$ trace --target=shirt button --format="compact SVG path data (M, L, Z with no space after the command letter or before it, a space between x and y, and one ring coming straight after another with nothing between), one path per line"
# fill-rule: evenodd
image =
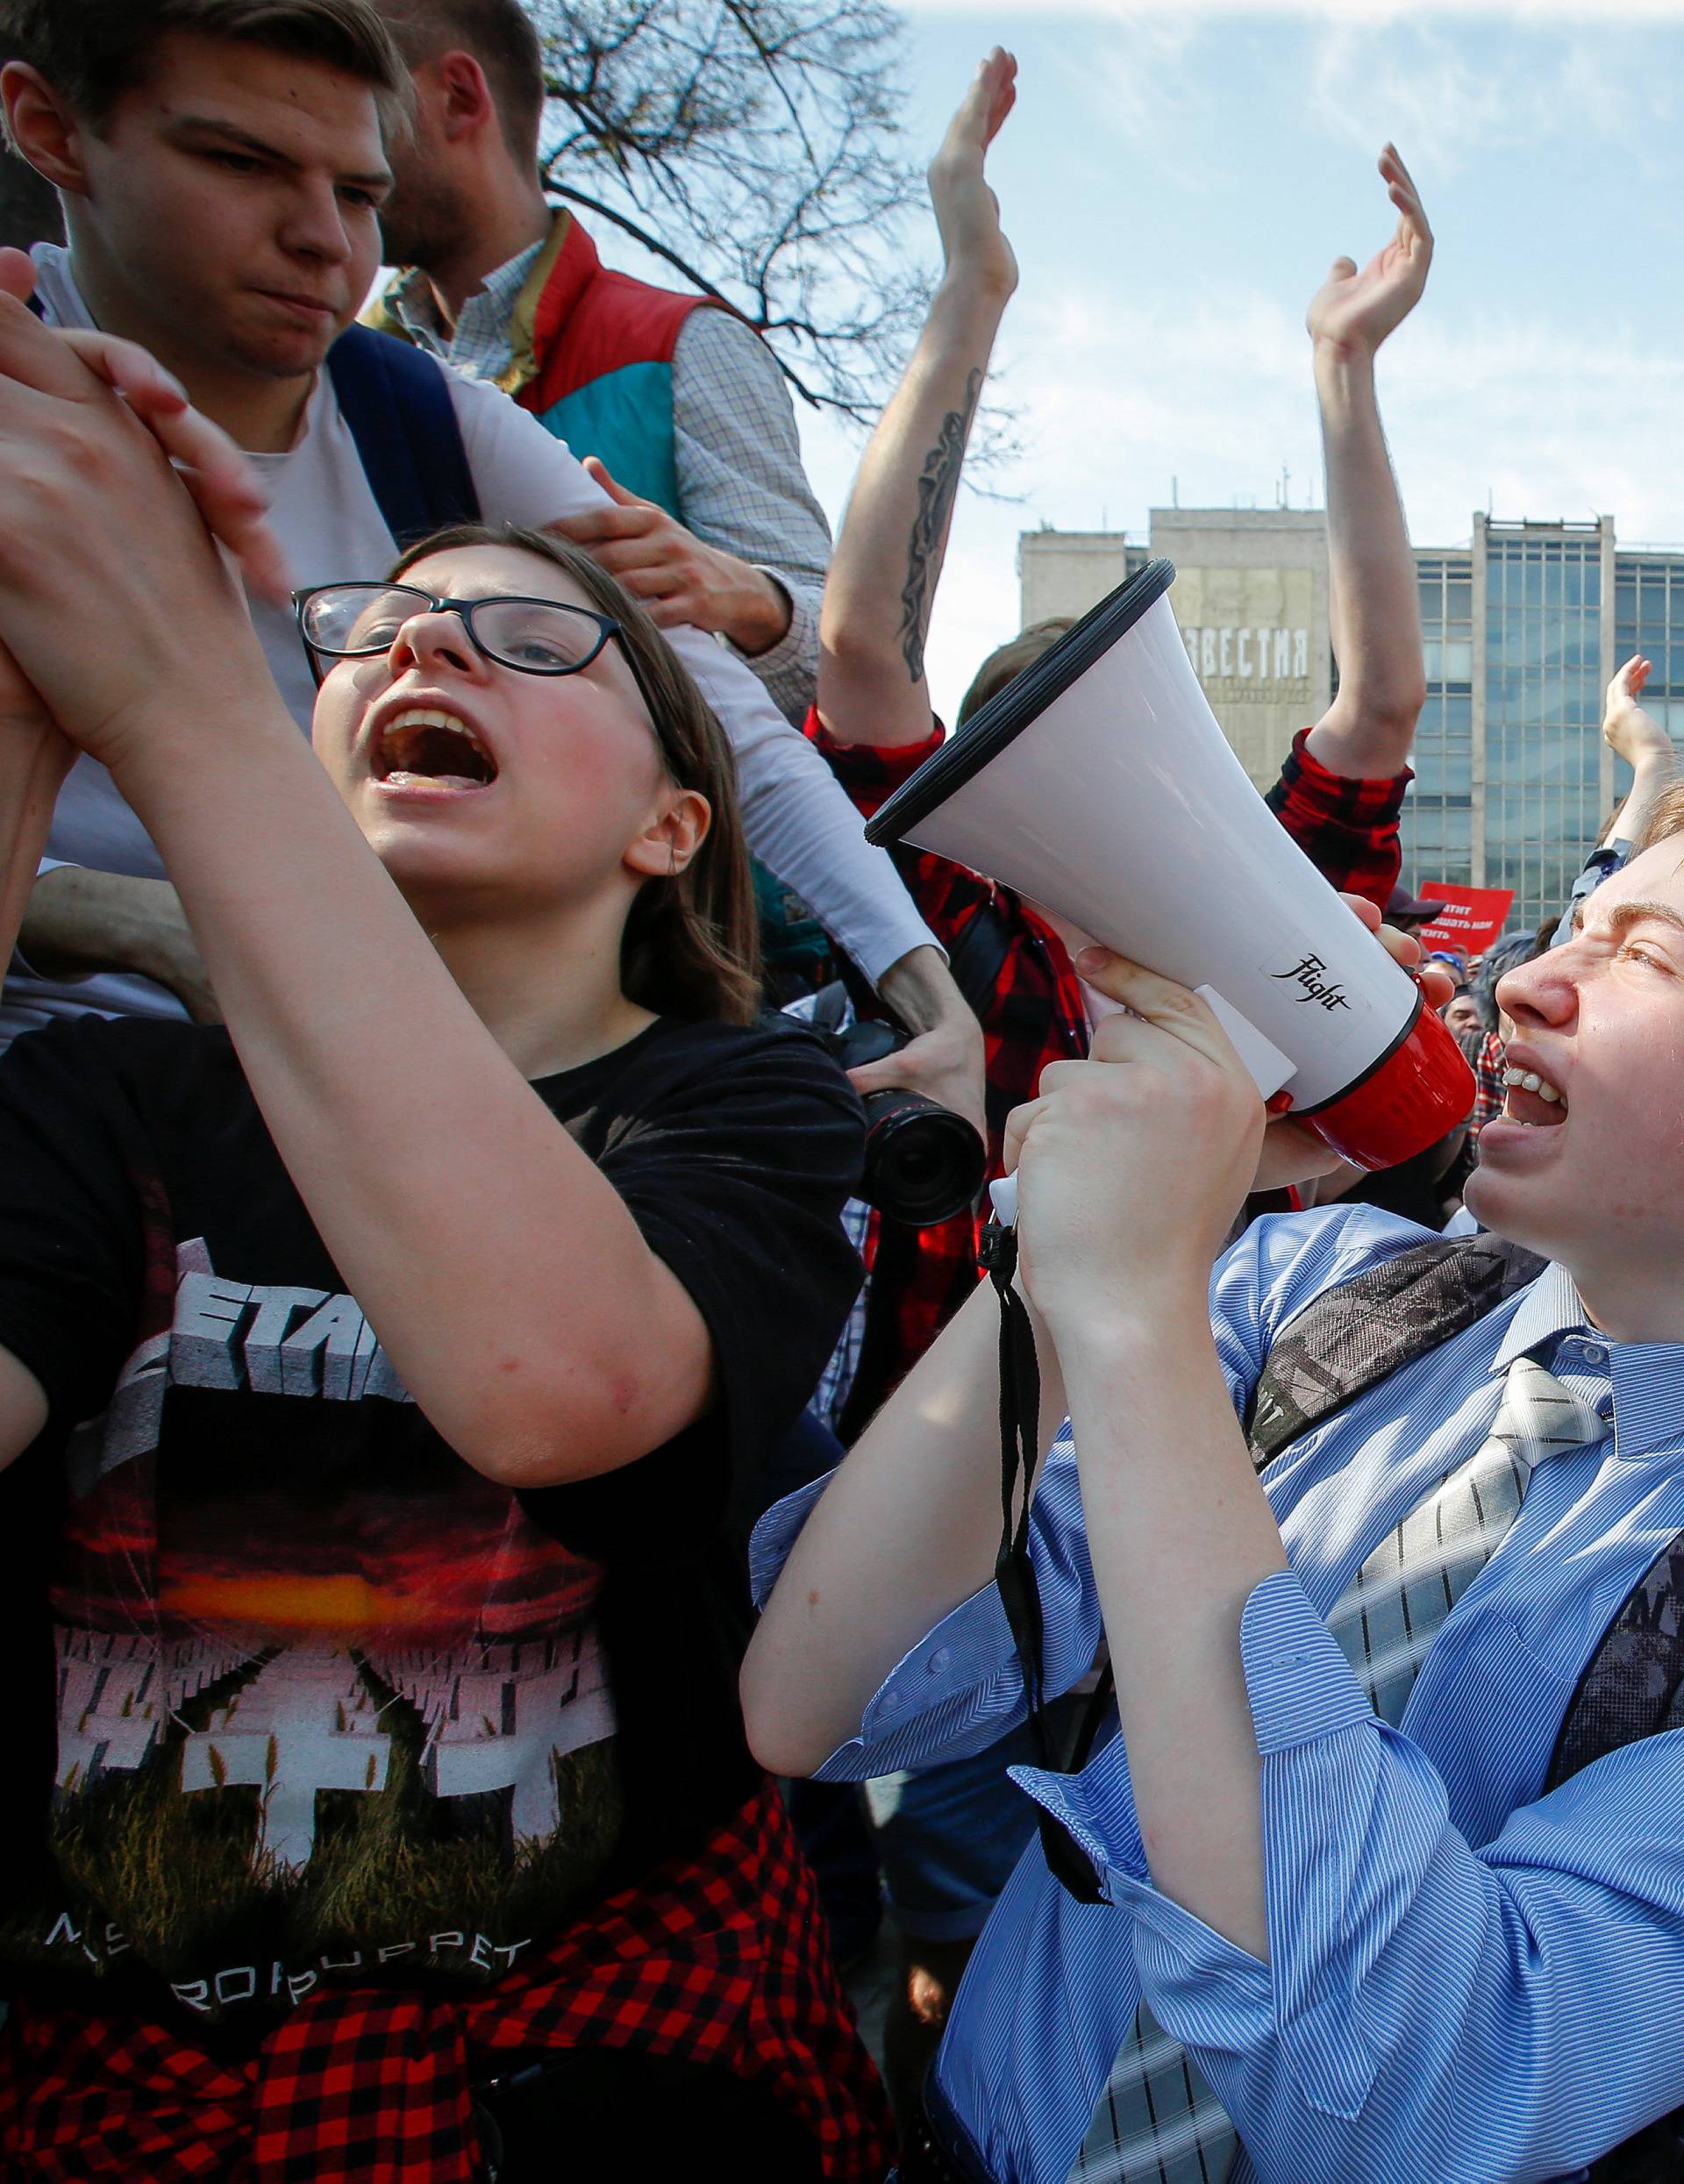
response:
M1609 1353L1605 1346L1599 1343L1588 1341L1582 1345L1582 1355L1587 1363L1595 1366L1600 1366L1607 1362Z
M937 1648L930 1657L926 1665L927 1673L938 1675L949 1666L952 1657L950 1648L943 1646Z
M897 1690L890 1689L883 1693L879 1702L880 1710L886 1713L899 1709L903 1702L902 1695Z

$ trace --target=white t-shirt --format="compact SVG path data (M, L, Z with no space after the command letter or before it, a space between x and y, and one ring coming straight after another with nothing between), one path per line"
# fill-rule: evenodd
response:
M859 816L811 744L782 717L755 676L706 633L687 627L667 634L725 726L737 758L746 832L752 850L808 903L871 980L914 947L934 943L884 853L865 844ZM270 517L296 586L383 575L397 553L325 372L318 375L297 443L288 452L252 455L272 496ZM496 388L446 374L484 518L539 527L606 497L562 442ZM155 846L102 766L84 755L73 767L56 805L46 860L141 877L165 877ZM95 1010L110 1015L182 1016L174 995L134 974L103 973L65 982L15 974L6 980L0 1038L52 1018ZM253 601L252 615L275 682L301 728L308 732L314 684L292 615ZM33 249L39 294L49 323L89 327L93 322L70 276L68 250L43 243Z

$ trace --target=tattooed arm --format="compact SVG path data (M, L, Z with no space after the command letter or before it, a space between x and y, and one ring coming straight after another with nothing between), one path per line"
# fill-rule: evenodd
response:
M1001 231L996 202L984 178L984 155L1015 100L1016 61L997 47L982 65L930 169L930 185L946 265L913 359L865 451L825 586L820 619L817 710L837 741L888 747L921 742L930 734L931 715L924 680L924 647L963 460L995 333L1017 279L1015 259Z

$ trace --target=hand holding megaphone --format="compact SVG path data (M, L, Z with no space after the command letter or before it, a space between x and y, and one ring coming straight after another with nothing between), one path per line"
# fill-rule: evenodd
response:
M1014 1110L1006 1125L1004 1156L1019 1179L1018 1250L1024 1289L1053 1331L1096 1308L1111 1321L1135 1295L1158 1310L1178 1310L1205 1297L1210 1268L1257 1173L1267 1120L1255 1081L1208 1000L1122 956L1096 948L1083 953L1081 973L1121 1008L1096 1025L1088 1060L1052 1062L1042 1074L1038 1098Z
M1212 1264L1248 1191L1308 1181L1340 1165L1323 1138L1284 1116L1266 1121L1253 1062L1231 1038L1218 1003L1097 946L1075 959L1080 974L1119 1007L1096 1026L1088 1060L1053 1062L1042 1074L1038 1097L1008 1117L1003 1146L1009 1183L1024 1182L1019 1234L1025 1289L1050 1324L1100 1300L1110 1313L1135 1286L1154 1306L1203 1298ZM1372 903L1345 897L1406 971L1422 960L1414 938L1382 926ZM1421 978L1428 1007L1448 996L1449 976L1433 966ZM1003 1221L1019 1217L1017 1195L994 1186L995 1209Z
M1274 1116L1266 1123L1251 1190L1268 1191L1307 1182L1331 1173L1342 1163L1324 1140L1286 1114ZM1393 958L1421 986L1425 1007L1439 1010L1455 992L1455 983L1446 968L1427 957L1416 936L1384 924L1375 906L1364 897L1345 893L1340 896ZM1032 1103L1008 1117L1004 1144L1007 1173L988 1187L995 1216L1006 1226L1015 1223L1018 1211L1017 1154ZM1098 948L1081 952L1075 960L1080 974L1121 1009L1130 1007L1109 967L1120 960ZM1235 1056L1260 1089L1257 1064L1233 1034L1245 1029L1243 1018L1235 1026L1213 989L1195 989L1196 996L1207 1002L1235 1047Z

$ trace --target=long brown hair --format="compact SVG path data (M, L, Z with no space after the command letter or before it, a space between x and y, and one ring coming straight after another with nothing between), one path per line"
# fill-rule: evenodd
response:
M547 533L517 527L470 524L447 527L404 551L389 573L394 582L421 560L444 550L479 546L509 546L549 560L577 584L597 608L614 620L647 701L662 761L674 785L702 794L711 807L711 824L695 855L681 873L646 880L634 899L622 938L620 983L627 998L659 1014L747 1024L760 1008L757 918L738 801L734 758L723 730L692 678L638 603L582 549Z

